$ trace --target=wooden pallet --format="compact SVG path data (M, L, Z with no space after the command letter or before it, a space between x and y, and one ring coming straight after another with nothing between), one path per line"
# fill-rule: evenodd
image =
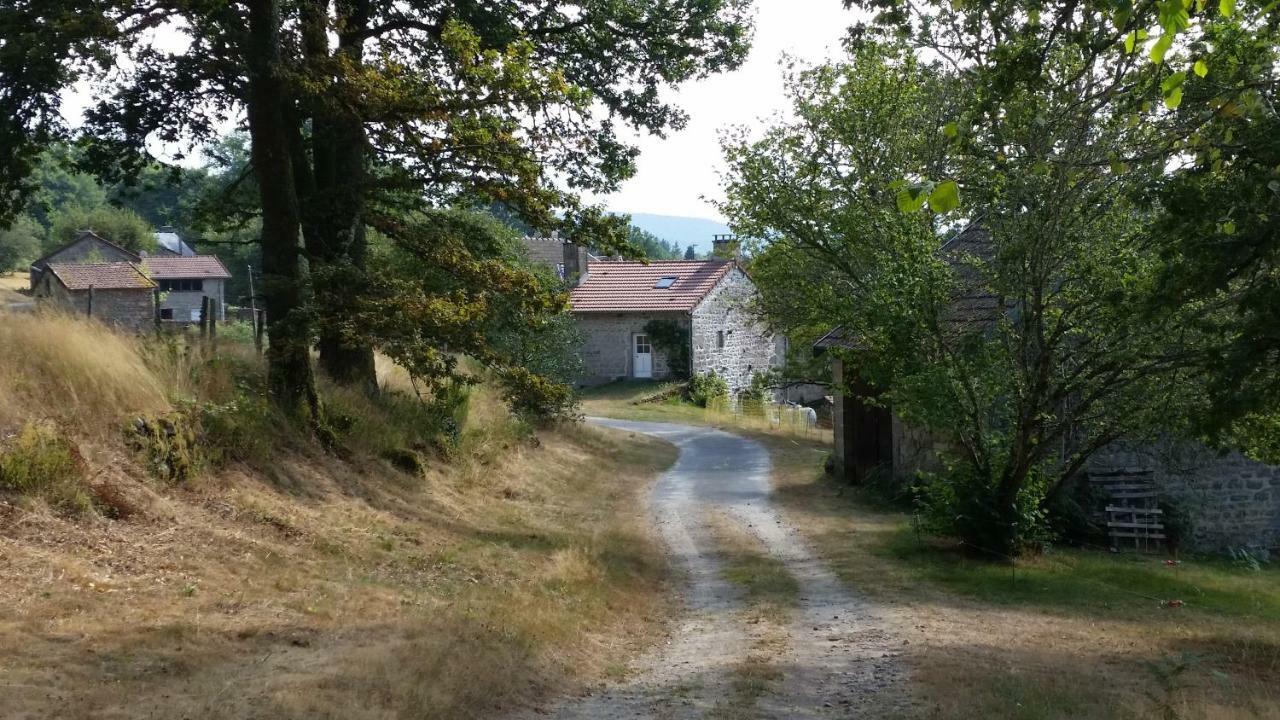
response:
M1113 472L1090 474L1090 483L1106 494L1107 500L1103 512L1108 535L1113 550L1128 549L1149 552L1162 549L1167 539L1163 524L1163 511L1158 508L1159 491L1154 481L1153 472L1149 470L1122 470Z

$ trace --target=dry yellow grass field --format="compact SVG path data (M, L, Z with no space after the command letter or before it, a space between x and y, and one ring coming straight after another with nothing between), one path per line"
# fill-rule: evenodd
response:
M472 398L468 427L450 461L428 458L422 475L400 472L373 457L338 459L281 432L253 464L233 462L176 485L149 478L122 443L125 423L133 413L164 411L187 396L216 396L228 377L182 353L167 356L84 321L0 316L0 449L12 440L20 424L45 417L73 440L88 469L85 484L123 517L57 512L37 498L0 495L0 718L482 718L617 671L620 656L653 639L665 616L665 565L645 521L642 496L650 480L675 457L668 445L579 426L527 435L483 391Z

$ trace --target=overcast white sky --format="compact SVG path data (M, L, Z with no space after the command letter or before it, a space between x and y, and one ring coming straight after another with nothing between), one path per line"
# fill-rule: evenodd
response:
M841 0L756 0L756 36L749 59L739 70L682 86L674 95L674 100L690 114L687 128L664 138L646 137L639 141L638 173L611 196L596 198L612 210L689 216L723 220L717 210L703 198L721 198L718 171L723 167L717 132L727 127L741 125L758 127L763 119L786 107L779 61L784 53L815 63L840 53L840 42L856 18L854 12L843 9Z

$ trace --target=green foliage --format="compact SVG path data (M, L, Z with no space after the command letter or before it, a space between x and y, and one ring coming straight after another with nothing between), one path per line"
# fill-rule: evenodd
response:
M270 459L274 445L280 434L278 427L282 420L261 395L238 392L229 400L219 403L210 402L199 405L195 410L198 421L198 441L201 460L216 468L240 461L260 468Z
M92 508L91 499L83 484L84 463L77 450L55 426L49 423L32 422L25 425L17 436L5 446L0 446L0 491L9 492L28 497L40 498L55 508L78 514L86 512Z
M380 245L370 263L374 269L368 293L343 321L342 332L369 342L406 370L427 395L456 383L473 383L477 378L459 365L460 355L469 355L498 380L510 405L522 415L542 419L571 413L574 403L570 384L581 372L574 354L576 335L567 312L567 301L554 279L518 265L515 238L507 227L487 214L456 211L422 213L405 223L387 220L378 225L392 242Z
M696 249L693 245L688 245L685 250L683 256L683 260L694 260L698 259Z
M45 230L33 219L26 215L19 215L8 228L0 231L0 272L23 269L40 256Z
M134 252L144 251L152 253L155 249L154 229L136 213L130 210L106 205L86 207L76 205L63 207L52 216L47 249L59 247L74 240L79 230L90 229L105 239Z
M691 346L690 330L686 322L668 319L655 319L647 322L643 328L653 347L665 353L669 371L673 377L680 379L688 378L690 374L691 362L690 358Z
M979 474L973 466L963 463L953 463L943 475L922 477L917 489L919 506L929 528L936 532L961 539L980 552L1009 556L1041 549L1052 537L1049 514L1045 502L1054 479L1051 473L1034 470L1019 485L1011 499L999 477ZM1006 463L995 462L992 467L1002 468Z
M1052 46L1043 62L1047 80L1038 84L1011 80L993 90L970 76L923 65L905 48L862 42L849 61L801 71L793 83L794 119L767 132L759 142L731 141L726 149L731 168L725 214L746 235L767 242L752 268L771 322L801 337L839 326L850 347L832 350L906 420L951 440L954 450L950 471L931 482L925 499L937 526L1001 553L1013 554L1043 542L1050 496L1080 470L1094 452L1119 437L1186 430L1206 400L1195 380L1210 330L1192 323L1191 308L1152 303L1163 263L1150 231L1155 214L1140 196L1141 182L1164 170L1165 160L1134 156L1131 144L1156 142L1128 119L1145 101L1117 101L1122 109L1080 105L1079 97L1115 92L1101 67L1111 59L1082 60L1079 53ZM921 43L947 38L988 60L987 49L956 18L979 9L931 2L944 14ZM902 191L914 210L942 191L935 213L955 208L960 190L980 221L970 226L936 227L937 215L903 212ZM1118 157L1132 169L1120 176L1112 170ZM954 186L920 179L954 177ZM1159 100L1158 81L1147 97ZM1197 79L1184 77L1188 94Z
M729 389L726 380L712 371L707 373L694 375L690 379L688 385L688 397L693 404L703 408L713 405L718 401L727 399L729 395Z
M641 250L645 258L655 260L679 259L682 252L676 243L666 241L636 226L631 226L629 230L629 242Z

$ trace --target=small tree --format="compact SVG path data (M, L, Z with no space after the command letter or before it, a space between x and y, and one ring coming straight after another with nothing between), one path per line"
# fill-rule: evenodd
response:
M44 233L39 223L26 215L20 215L6 230L0 230L0 273L21 269L39 256Z
M697 260L697 253L695 247L692 245L688 245L684 252L683 259L688 261Z
M1105 92L1110 78L1069 52L1054 53L1047 63L1070 83L1007 95L999 117L985 116L964 76L921 65L909 52L866 44L845 64L814 68L794 78L796 120L773 129L759 142L730 143L729 201L724 209L736 227L772 244L754 270L769 308L796 323L842 325L853 347L836 352L906 420L949 438L948 471L929 484L926 504L940 528L995 553L1015 554L1042 541L1052 503L1096 451L1118 438L1178 429L1200 400L1194 380L1202 336L1179 309L1153 309L1147 301L1158 277L1159 259L1147 239L1150 215L1132 200L1126 170L1109 161L1133 131L1124 113L1110 116L1078 101ZM961 187L975 230L956 237Z
M80 230L92 230L103 238L134 252L155 250L154 228L133 211L108 205L87 207L73 206L65 207L54 214L49 235L49 249L59 247L72 241Z

